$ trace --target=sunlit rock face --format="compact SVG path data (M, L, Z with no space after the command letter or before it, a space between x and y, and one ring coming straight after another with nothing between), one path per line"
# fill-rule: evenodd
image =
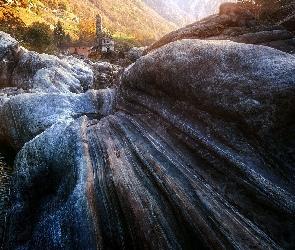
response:
M15 160L10 202L11 208L8 214L3 249L251 249L292 249L295 245L295 169L295 109L295 57L266 47L222 41L180 40L161 47L140 58L123 73L118 91L110 89L87 92L83 94L72 94L45 111L43 102L38 103L33 94L30 98L34 104L31 112L22 110L28 121L45 127L39 133L37 128L29 137L23 136L23 145ZM27 94L19 94L19 99L11 98L13 111L20 102L31 108ZM98 104L79 116L70 115L77 109L86 110L87 98ZM16 123L24 121L18 112L12 117ZM44 124L51 117L55 117L49 127ZM44 100L50 100L49 96L44 96ZM36 113L44 114L36 118ZM4 132L9 133L5 126Z
M19 88L28 89L35 89L43 92L72 93L82 93L84 88L91 88L93 79L93 73L88 65L82 61L71 57L67 57L62 60L54 56L45 54L39 54L35 52L27 52L22 56L13 72L12 79L12 85Z

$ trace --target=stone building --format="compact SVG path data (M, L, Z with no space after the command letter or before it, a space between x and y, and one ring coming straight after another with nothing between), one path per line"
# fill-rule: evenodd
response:
M61 45L61 49L62 53L69 55L76 55L82 58L87 58L90 54L94 55L95 54L110 53L114 51L115 49L115 42L111 35L109 34L103 35L102 28L102 20L99 14L96 17L96 44L77 43L63 44Z
M70 55L76 55L82 58L87 58L91 52L93 45L92 44L80 43L71 43L69 44L61 44L61 46L60 48L63 54Z
M102 28L102 20L99 14L96 17L96 29L97 45L96 45L98 50L104 52L111 52L115 50L115 42L111 35L109 34L103 35Z

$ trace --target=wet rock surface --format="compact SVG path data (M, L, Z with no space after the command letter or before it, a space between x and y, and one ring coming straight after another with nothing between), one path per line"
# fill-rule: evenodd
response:
M118 89L92 90L85 93L49 93L45 90L37 93L16 93L14 89L6 89L0 109L1 122L0 135L19 151L15 160L10 199L11 205L7 218L3 249L197 249L292 249L295 245L295 120L295 56L262 46L241 44L228 41L204 41L193 39L183 39L154 50L139 59L124 71Z

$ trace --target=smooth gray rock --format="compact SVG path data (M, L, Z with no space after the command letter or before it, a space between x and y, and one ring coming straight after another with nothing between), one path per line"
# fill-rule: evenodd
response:
M11 98L0 108L1 126L5 133L5 138L14 149L17 150L21 149L23 145L53 125L62 121L66 121L70 122L79 117L86 115L94 119L99 119L104 116L108 115L112 113L112 105L109 101L114 94L114 90L107 89L99 92L94 90L86 92L87 93L77 95L53 93L27 93L15 96ZM108 99L104 97L108 95Z

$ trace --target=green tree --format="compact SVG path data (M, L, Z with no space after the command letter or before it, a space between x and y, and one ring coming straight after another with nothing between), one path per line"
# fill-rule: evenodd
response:
M71 43L72 41L71 37L69 33L68 32L65 36L64 41L66 43Z
M65 36L66 38L65 32L60 21L58 21L56 26L55 27L53 32L54 40L55 45L58 47L65 41Z
M32 49L40 53L45 52L49 49L50 45L52 45L53 41L53 33L50 28L47 24L38 22L37 22L32 23L28 28L26 34L26 41L31 49Z

